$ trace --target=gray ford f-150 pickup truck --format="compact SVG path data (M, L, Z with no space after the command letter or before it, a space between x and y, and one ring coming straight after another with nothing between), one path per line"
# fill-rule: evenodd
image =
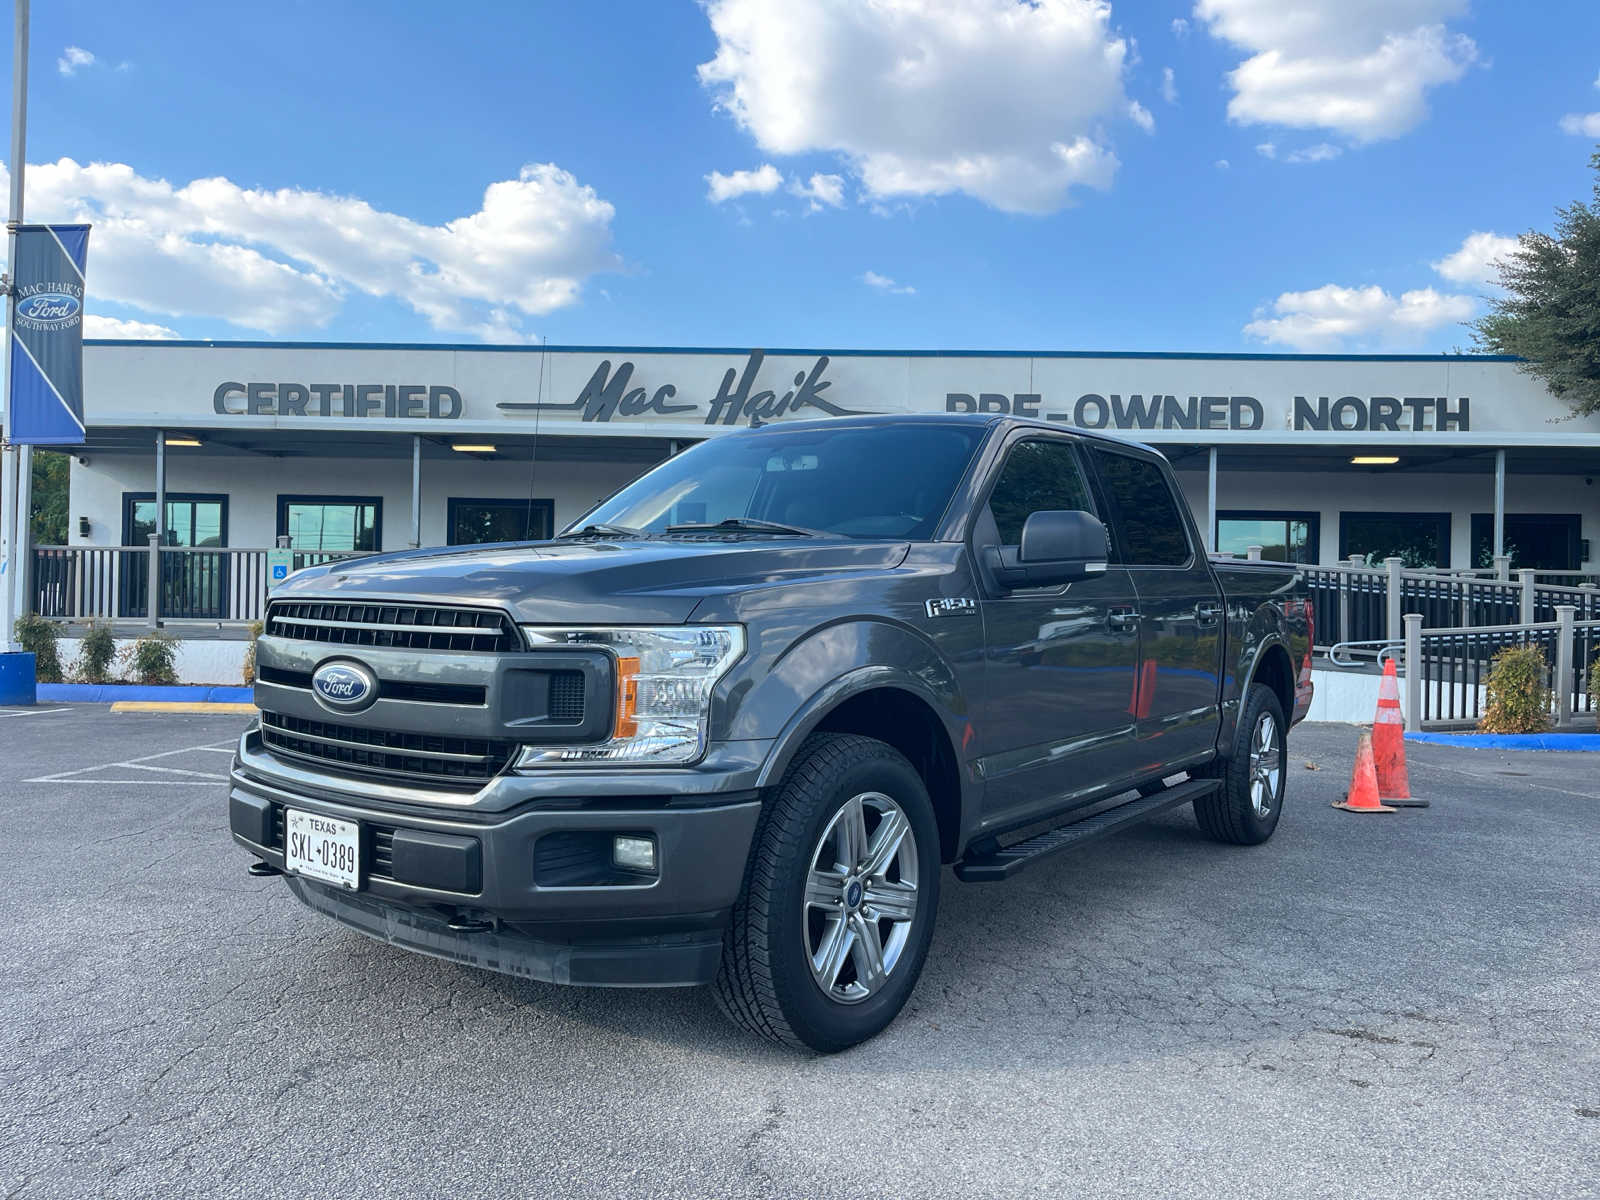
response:
M1000 880L1044 857L1184 802L1210 838L1242 845L1266 841L1283 811L1286 733L1310 705L1311 611L1292 567L1209 559L1164 458L1144 446L1024 420L941 415L788 422L708 440L655 467L551 541L396 553L301 571L271 597L258 650L257 723L243 735L231 773L230 828L261 876L282 873L301 902L375 938L459 962L558 983L625 986L713 984L728 1014L762 1035L828 1052L879 1032L903 1006L928 955L944 864L962 881Z

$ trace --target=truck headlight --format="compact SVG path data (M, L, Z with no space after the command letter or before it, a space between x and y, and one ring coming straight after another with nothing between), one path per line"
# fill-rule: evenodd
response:
M744 629L740 626L693 625L583 629L555 627L521 627L531 647L602 647L614 656L616 669L615 713L611 738L598 744L567 746L530 745L523 748L517 765L530 766L600 762L686 763L696 761L705 750L712 689L745 651Z

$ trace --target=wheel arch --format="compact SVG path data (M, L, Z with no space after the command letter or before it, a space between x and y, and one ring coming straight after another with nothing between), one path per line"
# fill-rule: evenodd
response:
M760 787L778 785L806 738L817 732L855 733L885 742L907 758L927 786L939 828L941 860L953 862L959 851L976 784L957 750L971 724L956 717L914 679L886 667L864 667L846 674L812 697L780 735L757 780Z

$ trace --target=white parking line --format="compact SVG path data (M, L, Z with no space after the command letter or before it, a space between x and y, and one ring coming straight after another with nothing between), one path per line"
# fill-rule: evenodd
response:
M61 707L49 709L29 708L0 708L0 716L21 717L43 715L71 711L69 707Z
M211 744L181 748L125 760L118 760L54 773L24 780L25 783L144 784L154 786L200 786L213 787L227 779L227 774L214 775L178 768L144 766L152 761L177 755L201 751L220 751L233 746L231 741L224 744ZM105 779L88 779L82 778L94 771L114 770L160 772L163 778ZM197 779L175 779L164 777L168 774L195 775Z

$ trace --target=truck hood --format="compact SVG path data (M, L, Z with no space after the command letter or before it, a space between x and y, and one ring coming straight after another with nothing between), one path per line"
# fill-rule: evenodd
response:
M459 549L411 551L352 560L301 570L273 593L273 598L401 599L415 602L483 604L505 608L519 624L673 624L684 622L705 596L845 572L873 572L894 569L909 552L909 543L831 539L780 540L758 537L714 541L660 540L559 541L490 545Z

